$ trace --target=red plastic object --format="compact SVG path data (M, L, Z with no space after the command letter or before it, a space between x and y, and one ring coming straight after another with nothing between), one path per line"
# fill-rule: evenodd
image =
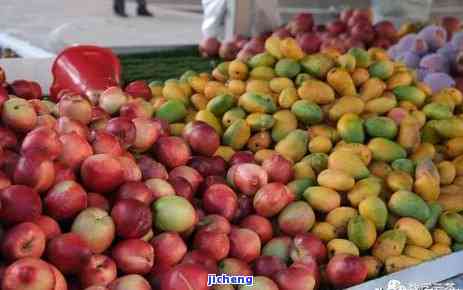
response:
M115 54L109 49L88 45L79 45L67 48L58 55L55 60L52 67L53 82L50 91L50 98L57 100L60 92L64 90L74 92L89 97L94 94L102 91L112 86L120 86L121 69L119 60Z

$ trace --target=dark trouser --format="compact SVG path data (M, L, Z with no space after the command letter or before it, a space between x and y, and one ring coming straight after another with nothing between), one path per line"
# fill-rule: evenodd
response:
M125 0L114 0L114 9L120 11L125 11ZM139 9L142 8L142 9L146 8L146 0L136 0L138 4Z

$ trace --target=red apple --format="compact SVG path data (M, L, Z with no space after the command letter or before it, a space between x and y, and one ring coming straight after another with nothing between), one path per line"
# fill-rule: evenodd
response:
M316 34L312 33L306 33L302 34L297 38L299 46L301 47L304 52L308 54L312 54L318 52L320 48L322 41L320 37Z
M111 134L118 138L119 142L126 148L131 146L135 140L136 134L136 130L135 126L129 118L121 117L117 117L109 120L106 126L106 132Z
M116 137L106 132L98 131L93 133L91 137L91 141L95 154L109 154L115 156L122 155L123 151L121 144Z
M130 275L126 275L119 278L115 280L108 285L108 289L111 290L129 290L127 289L134 290L151 290L151 287L147 280L141 276L136 274L132 274Z
M326 273L329 281L333 286L341 288L345 288L356 285L362 283L366 279L368 270L366 266L360 257L351 255L343 254L338 254L331 259L327 265L326 269Z
M87 206L90 207L94 207L102 209L106 211L110 211L110 207L108 199L102 195L97 193L96 193L91 192L87 194Z
M37 118L37 126L40 127L46 127L54 130L55 129L57 128L58 123L56 118L49 114L45 114L43 115L39 115Z
M76 178L75 174L73 170L62 163L58 161L54 162L55 175L55 179L54 184L56 184L62 181L69 180L76 180Z
M219 263L219 273L222 274L226 274L232 276L249 276L253 275L253 272L248 264L241 260L234 258L226 258Z
M278 272L286 270L287 268L286 264L279 257L273 256L259 256L254 262L254 267L253 267L255 276L256 275L265 276L269 278L274 278L275 276Z
M171 195L175 195L175 190L171 184L166 181L162 179L153 178L145 181L145 185L151 190L153 194L154 200L155 201L164 196Z
M274 154L269 158L264 160L262 164L262 168L267 172L268 178L270 182L277 182L281 183L286 184L292 180L294 175L293 165L291 161L288 160L282 156L278 154Z
M100 94L99 99L99 106L106 112L112 115L113 114L117 113L124 104L127 103L128 99L125 93L118 87L112 87L108 88Z
M279 272L275 275L275 280L278 285L280 290L314 290L316 281L314 277L306 270L302 268L296 268L290 267L290 268L283 270Z
M97 285L102 286L106 286L108 285L117 278L117 272L116 263L110 257L103 255L92 255L82 269L81 273L79 274L81 283L83 287L95 286Z
M228 256L229 251L230 247L230 242L228 238L227 234L222 233L218 232L204 231L200 231L195 234L193 246L197 249L203 252L218 261L219 261Z
M58 108L60 116L64 116L68 117L72 120L77 121L85 125L91 122L92 116L92 106L90 102L82 96L78 95L67 95L60 99L58 104Z
M142 179L142 173L140 169L133 158L131 158L124 156L117 156L116 158L119 162L123 170L123 177L124 181L130 182L134 182L139 181Z
M340 14L339 19L345 23L347 23L353 14L353 9L344 9L346 10L342 10Z
M21 157L18 161L14 174L14 183L19 184L30 186L39 192L43 192L49 189L53 184L55 180L55 170L54 166L53 161L42 159L45 157L38 155L32 155L28 157Z
M57 122L57 131L60 135L68 133L75 133L82 137L82 138L86 140L87 139L89 135L89 131L88 127L77 121L75 121L67 117L60 117Z
M219 56L223 59L229 61L235 59L240 49L236 43L232 41L226 41L221 44L219 51Z
M45 234L46 240L49 240L61 234L61 231L60 226L57 221L48 216L42 215L31 221L35 224L40 227L44 234Z
M91 251L86 242L76 233L65 233L54 238L48 242L46 251L48 259L48 261L60 270L64 274L76 274L80 272L91 256Z
M256 211L259 215L266 217L271 217L277 214L292 201L294 197L291 192L284 184L278 183L270 183L265 185L259 189L254 197L253 204Z
M271 222L266 218L258 215L249 215L242 220L240 224L241 227L246 228L252 230L258 234L260 239L262 243L265 243L271 239L273 235L273 230Z
M235 213L234 220L235 221L239 221L245 217L253 213L254 211L252 197L245 195L240 195L238 199L238 207Z
M229 238L230 238L230 257L234 257L242 260L245 262L249 263L256 259L260 255L261 249L261 242L257 234L251 230L243 228L232 228Z
M117 195L116 200L127 199L135 199L142 202L149 207L154 200L154 193L142 182L126 182L120 187Z
M55 286L53 290L68 290L68 287L67 282L65 278L61 272L55 267L53 265L49 265L51 268L54 274L55 278Z
M223 216L212 214L213 215L208 215L201 218L197 226L197 230L200 231L216 232L220 233L229 234L231 230L231 226L229 221L225 218Z
M0 165L3 172L6 176L8 178L11 180L14 178L14 174L16 167L17 164L20 158L20 155L12 151L8 150L4 150L2 149L0 153L1 153Z
M233 36L232 41L235 42L235 43L239 49L242 49L245 44L247 43L248 39L248 38L242 35L238 35L238 34Z
M184 257L180 264L192 264L192 265L204 267L204 268L208 273L213 274L217 273L218 270L217 265L217 261L211 257L201 251L197 250L193 250L193 251L188 252Z
M150 208L141 202L137 200L131 199L125 199L117 202L112 209L111 214L112 217L116 226L117 235L123 238L139 238L146 234L150 230L152 226L152 214Z
M329 33L335 36L339 35L339 34L343 33L347 30L347 26L346 23L341 20L333 20L327 24L326 29Z
M282 27L277 29L272 33L272 36L279 37L277 38L283 39L287 38L292 37L291 32L286 27Z
M6 148L13 149L17 146L18 142L16 134L11 130L7 128L4 127L0 127L0 147L2 148Z
M379 37L375 39L372 44L373 47L377 47L385 49L388 49L392 44L391 40L381 37Z
M87 208L80 212L72 223L71 231L77 234L85 241L92 252L98 254L102 253L109 248L115 238L116 226L111 216L105 210L98 208Z
M226 171L226 162L222 157L218 156L211 157L197 156L193 156L190 160L188 164L199 172L201 176L205 177L214 175L217 176L223 176Z
M447 31L447 39L450 40L455 32L459 31L461 28L461 22L459 18L451 16L445 16L441 18L441 26L445 28Z
M208 280L208 274L206 270L200 265L187 264L181 264L176 266L164 275L162 276L161 283L161 290L205 290L209 289L207 284Z
M59 183L54 186L50 190L46 195L44 199L44 206L47 213L52 217L57 220L62 220L71 218L87 207L87 194L80 184L71 180L63 181Z
M154 250L152 246L148 243L139 239L129 239L127 240L123 240L119 242L113 247L112 252L112 256L116 264L118 269L127 274L141 274L141 275L149 273L154 263Z
M387 39L391 40L395 40L397 36L397 31L394 25L391 21L385 20L377 23L373 26L374 32L378 35Z
M39 99L43 97L41 88L39 84L35 82L24 80L14 80L10 85L14 95L21 98L29 100L32 99Z
M240 192L244 194L251 195L255 194L263 185L267 184L268 180L268 176L265 170L260 166L256 164L250 163L242 163L234 166L230 168L227 174L227 178L228 182L234 186Z
M371 21L369 11L357 9L353 11L353 12L347 23L349 27L351 27L361 23L366 24L371 24Z
M156 263L172 266L178 263L182 260L185 255L187 251L187 247L185 243L178 233L174 232L164 232L154 237L150 242L154 249L156 257Z
M203 57L214 57L218 56L219 51L220 47L220 42L216 39L218 38L210 37L202 40L200 44L199 49L200 52Z
M325 263L327 256L327 251L326 247L323 243L318 237L311 233L307 233L305 234L300 234L295 236L291 245L290 253L291 257L294 262L302 262L305 256L310 256L314 258L320 264Z
M192 151L197 154L207 156L212 156L217 150L220 145L220 138L216 131L211 126L206 123L199 121L193 121L195 122L188 123L184 129L183 133L183 137L188 143L191 147Z
M350 33L353 39L362 41L368 43L374 40L374 31L372 27L371 26L364 23L360 23L355 25L350 28Z
M179 166L186 165L189 160L191 156L190 148L182 138L178 137L160 137L156 143L154 150L156 159L169 168L174 168Z
M39 155L43 156L48 159L53 160L57 158L60 154L62 149L62 145L59 139L56 131L46 127L38 127L27 134L22 143L21 148L21 154L28 156L35 155Z
M308 13L299 13L291 19L287 26L292 35L295 35L307 32L311 32L314 24L314 22L312 14Z
M81 169L81 175L83 183L89 190L101 193L105 193L113 191L121 184L124 182L124 170L119 160L108 154L97 154L87 158L82 164Z
M38 115L51 114L51 108L45 104L42 100L36 99L29 99L28 101L34 108L34 109Z
M252 152L248 151L238 151L233 154L228 163L231 168L234 164L235 165L243 163L256 163L255 158L254 160L254 155Z
M236 193L229 187L225 185L221 184L214 184L206 190L206 191L203 195L203 205L204 209L207 213L214 214L218 214L223 216L229 220L233 218L238 206Z
M37 191L29 187L22 185L12 185L0 191L0 203L2 206L0 212L0 219L5 223L12 224L35 220L42 212L42 203Z
M212 175L211 176L207 176L201 184L198 190L199 193L201 193L205 192L205 190L214 184L222 184L227 185L227 183L224 177L220 176Z
M296 262L291 265L291 268L301 268L308 272L315 280L315 285L316 283L315 289L317 289L321 282L321 275L319 267L315 259L310 256L306 256L301 262Z
M200 173L195 169L191 167L187 166L179 166L170 171L169 176L171 178L182 177L186 179L190 184L192 186L193 192L196 192L199 186L203 181L204 180Z
M160 128L159 124L155 122L148 118L139 117L132 120L136 130L135 138L132 148L138 152L142 152L146 151L151 148L152 145L156 142L160 135Z
M193 201L194 194L193 189L191 185L188 181L188 180L183 177L178 176L173 178L169 178L168 182L171 184L176 194L177 195L181 196L187 199L191 202Z
M137 98L142 98L146 100L150 100L153 97L150 88L146 82L142 80L138 80L130 83L125 87L125 93L130 96Z
M83 161L85 160L93 154L93 150L89 143L83 138L76 133L72 132L60 136L59 139L63 145L63 150L60 155L58 159L62 164L74 170L79 169Z
M150 178L155 178L167 180L169 176L166 169L162 164L155 161L151 158L143 155L139 158L137 162L140 169L141 169L142 173L143 180L152 179Z
M42 260L34 258L25 258L19 260L8 266L5 271L2 283L2 290L36 289L47 290L54 290L56 282L55 274L49 264Z
M8 230L5 234L2 241L1 248L3 257L11 261L29 257L34 258L40 258L44 252L45 248L46 238L44 233L40 227L31 222L25 222L16 225Z
M153 113L153 107L150 102L148 102L140 98L136 99L131 100L122 106L120 110L120 116L122 117L126 117L132 120L136 118L146 118L150 119L152 117Z
M2 112L2 120L5 125L16 131L22 132L26 132L32 130L36 126L37 120L37 114L31 104L27 100L19 98L11 98L4 102Z

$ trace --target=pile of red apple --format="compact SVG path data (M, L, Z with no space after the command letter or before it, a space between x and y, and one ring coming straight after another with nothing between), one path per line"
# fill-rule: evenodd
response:
M338 288L363 282L368 271L359 256L339 255L330 260L323 276L318 266L328 262L327 248L319 238L304 231L305 221L297 216L279 220L276 229L271 218L295 198L285 185L293 176L281 169L288 165L286 159L276 155L259 166L254 162L253 155L246 152L237 152L228 163L213 154L220 144L220 138L210 126L199 121L187 124L182 137L170 136L167 124L151 117L146 100L152 96L145 82L135 81L123 91L118 87L109 88L100 95L97 105L87 98L71 92L62 92L54 102L44 100L38 83L22 80L7 84L4 73L0 69L0 96L1 114L0 137L0 254L0 284L2 290L54 290L75 289L98 290L207 290L207 274L255 275L256 290L312 290L326 280ZM287 260L280 259L280 254L291 258ZM221 286L226 290L234 287Z
M308 54L331 49L335 49L341 53L343 53L353 47L360 47L364 48L377 47L387 49L397 41L397 32L395 26L389 21L382 21L373 25L370 10L353 9L342 11L338 18L324 25L315 25L312 14L308 13L300 13L294 16L288 24L272 32L266 33L260 36L249 39L242 36L237 36L233 39L220 43L217 38L205 38L200 45L200 52L205 57L215 57L219 56L226 60L232 60L236 58L243 59L247 59L251 56L265 51L264 45L266 38L273 35L282 38L292 37L298 40L300 47Z

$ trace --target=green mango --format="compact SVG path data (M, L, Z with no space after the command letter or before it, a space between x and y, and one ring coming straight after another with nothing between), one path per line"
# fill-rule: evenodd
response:
M233 107L235 108L232 108L225 113L222 118L222 123L224 127L228 127L235 121L239 119L245 119L246 117L246 113L242 108L238 107Z
M352 72L356 67L356 57L350 54L344 54L340 56L337 59L338 66L348 71Z
M283 110L276 112L273 116L275 123L272 129L272 138L274 142L278 142L285 138L287 135L298 127L298 122L296 117L291 111L287 110Z
M301 70L301 68L300 64L296 60L290 59L281 59L276 63L275 68L275 74L281 77L293 78L297 76Z
M395 230L389 230L382 233L378 238L372 250L372 254L379 259L384 262L388 257L392 257L401 255L405 247L407 240L407 236L404 231L393 229Z
M439 219L439 224L449 236L457 242L462 243L463 243L463 216L455 212L447 212L449 211L442 213Z
M429 230L434 229L434 228L436 225L443 210L441 205L436 202L432 202L428 204L430 210L430 214L429 218L425 221L425 225Z
M391 167L395 170L399 170L408 173L413 176L415 172L415 169L416 165L414 161L406 158L400 158L402 159L397 159L395 160L391 163Z
M442 120L449 119L453 117L453 114L450 108L446 104L435 102L433 102L428 104L423 107L423 111L427 118L427 119L436 120Z
M239 119L233 122L233 124L228 127L224 133L222 138L223 144L231 147L236 150L240 150L246 145L248 141L251 136L251 129L245 120Z
M391 162L397 159L402 159L407 157L407 153L405 149L397 143L393 141L383 138L377 138L371 139L367 146L371 150L372 154L374 160L378 161L382 161Z
M367 250L373 246L377 236L375 225L371 220L360 215L354 217L349 220L347 230L348 235L348 239L354 243L361 250Z
M426 202L422 198L416 194L412 192L404 190L399 190L392 195L389 200L388 205L391 212L399 216L404 217L411 217L423 222L425 222L429 218L431 214L430 209Z
M356 60L356 66L362 68L367 68L369 67L371 63L371 59L369 53L365 50L361 48L358 48L354 47L349 50L348 53L354 56Z
M296 76L295 83L297 87L301 86L305 81L313 79L313 78L310 74L304 73L300 73Z
M352 152L341 150L337 150L329 155L328 162L328 169L337 169L346 172L357 180L359 180L367 177L371 174L369 170L359 156L351 153Z
M299 200L303 199L303 195L304 191L309 187L317 185L316 184L315 180L314 180L310 178L300 178L302 179L298 179L294 180L287 184L287 186L294 196L295 200Z
M266 130L272 128L275 123L275 120L272 115L260 113L251 113L246 119L246 121L251 128L252 130L257 131Z
M394 71L394 64L392 61L386 60L381 60L376 62L369 66L369 71L370 77L375 77L383 80L387 80L388 79L393 75Z
M430 121L426 123L421 130L421 139L422 143L427 143L436 144L440 142L440 137L436 130L433 128L432 123L436 121Z
M195 120L198 121L202 121L206 123L215 129L216 132L220 135L222 135L222 128L221 123L216 117L216 116L209 111L205 110L200 110L195 116Z
M224 95L219 95L211 99L208 103L206 109L211 112L218 117L222 116L224 114L235 105L235 99L232 95L222 94Z
M168 100L158 109L156 113L156 117L165 120L170 123L178 122L183 120L186 116L187 115L187 111L185 106L184 103L178 100Z
M312 102L305 100L299 100L292 105L291 110L299 121L307 125L315 124L320 123L323 119L323 113L320 107L316 104Z
M250 113L258 113L256 112L265 113L273 113L277 111L277 107L271 97L253 92L248 92L239 97L239 106L243 108L246 111Z
M322 53L316 53L318 54L313 54L305 56L301 61L301 65L306 72L315 77L321 79L325 79L328 72L330 70L336 65L333 59L327 55Z
M262 67L257 67L251 70L250 75L250 79L255 80L264 80L269 81L275 78L275 73L273 69L269 67L260 66Z
M219 71L223 76L228 77L229 66L230 62L226 61L228 62L223 62L218 65L217 68Z
M290 132L290 133L275 145L275 151L277 152L289 160L292 160L293 162L297 162L301 160L307 152L308 142L308 135L306 131L297 129Z
M395 88L394 87L393 92L399 101L407 101L411 102L417 106L420 107L424 102L426 98L426 97L425 93L416 87L414 86L399 86Z
M438 134L439 135L445 138L450 138L463 137L463 120L459 118L454 117L449 119L443 120L437 120L429 121L428 123Z
M359 211L360 215L366 218L372 220L378 230L382 231L385 227L387 222L388 216L388 210L386 205L384 201L378 197L374 196L370 196L360 202L359 207Z
M267 67L272 68L276 62L276 59L270 54L266 52L265 52L254 55L250 60L249 59L248 65L253 68L260 67Z
M382 137L388 139L394 139L396 136L398 131L398 127L396 123L391 119L387 117L374 117L368 118L365 122L365 127L367 134L373 137Z
M365 137L363 125L363 120L358 116L354 114L348 113L342 116L338 121L337 125L337 129L341 138L348 143L364 143Z
M304 157L302 161L307 162L309 163L313 170L314 170L318 173L319 173L327 168L328 168L328 155L324 153L311 153L311 154Z
M179 80L182 82L188 82L190 81L192 77L197 76L197 72L196 72L192 70L187 70L189 71L184 72L181 76Z

